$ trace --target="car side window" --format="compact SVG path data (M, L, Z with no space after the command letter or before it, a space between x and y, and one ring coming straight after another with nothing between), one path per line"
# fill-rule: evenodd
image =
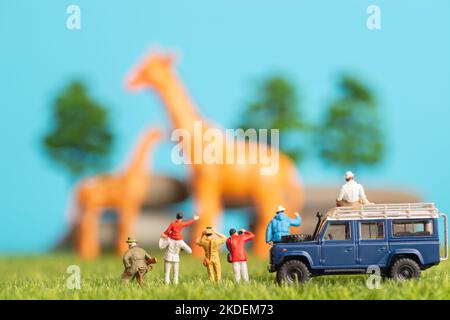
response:
M433 235L433 225L432 220L393 220L393 235L396 237L424 236L429 236Z
M385 238L384 229L384 222L360 222L360 236L361 240L372 240L383 239Z
M351 238L351 226L350 222L330 222L328 225L323 239L328 241L345 240L350 240Z

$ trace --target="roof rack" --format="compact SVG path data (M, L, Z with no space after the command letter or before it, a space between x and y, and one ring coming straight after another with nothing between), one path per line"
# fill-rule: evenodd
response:
M347 207L335 207L328 211L327 216L327 220L361 219L386 219L388 218L393 219L424 218L439 218L439 213L434 203L392 203L390 204L384 204L362 205Z

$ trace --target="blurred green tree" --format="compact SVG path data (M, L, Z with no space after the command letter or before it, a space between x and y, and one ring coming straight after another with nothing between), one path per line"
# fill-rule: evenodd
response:
M57 97L52 106L52 127L43 139L43 144L46 151L52 160L64 168L69 174L72 180L74 180L86 174L95 172L104 169L108 162L108 156L110 152L113 139L113 135L110 127L108 110L89 96L85 84L80 81L73 81L67 85Z
M385 151L384 136L380 123L378 105L374 96L370 89L359 80L352 76L348 75L342 75L339 83L339 87L341 95L335 101L331 102L327 109L323 121L317 128L318 143L317 143L322 159L326 162L344 168L352 168L364 166L372 166L379 163L382 159Z
M274 75L264 80L257 88L254 100L248 103L246 108L241 116L241 120L237 126L245 130L250 128L259 129L279 129L280 137L280 149L295 161L300 162L304 156L304 149L298 135L302 131L307 130L308 126L302 119L302 113L300 108L299 101L294 85L287 78L282 75Z

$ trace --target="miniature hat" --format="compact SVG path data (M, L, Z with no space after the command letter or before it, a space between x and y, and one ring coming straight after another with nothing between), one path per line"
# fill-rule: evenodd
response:
M354 175L351 171L347 171L345 174L345 178L348 179L349 178L353 178L354 176Z
M277 214L279 212L284 212L285 210L285 208L283 206L279 205L277 211L276 210Z
M131 237L128 237L128 241L127 239L126 243L136 243L139 242L135 239Z
M207 227L205 231L204 230L205 234L206 235L212 235L213 234L212 229L211 227Z

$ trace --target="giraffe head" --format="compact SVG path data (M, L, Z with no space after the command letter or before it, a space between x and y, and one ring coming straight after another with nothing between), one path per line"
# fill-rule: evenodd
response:
M126 85L129 90L138 90L147 87L157 88L164 85L170 77L172 73L172 67L175 59L173 54L154 52L150 52L144 60L131 72L126 81Z
M165 134L165 132L163 128L159 127L153 127L149 128L145 136L147 140L151 142L155 142L160 140L164 138Z

